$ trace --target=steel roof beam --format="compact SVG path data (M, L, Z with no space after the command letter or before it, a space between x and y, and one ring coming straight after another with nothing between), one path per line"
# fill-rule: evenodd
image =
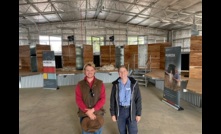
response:
M39 15L40 14L49 24L50 22L45 16L41 14L39 9L37 8L39 7L37 7L28 0L24 0L29 4L37 11L38 11Z
M97 9L94 15L94 19L97 19L98 16L101 11L102 11L103 7L103 0L99 0L97 4Z
M57 15L61 22L63 22L63 21L57 10L54 5L51 1L52 0L48 0L51 5L55 11L56 15Z

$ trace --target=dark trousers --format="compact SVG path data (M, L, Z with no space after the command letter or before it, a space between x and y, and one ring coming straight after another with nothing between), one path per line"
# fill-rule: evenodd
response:
M137 124L136 120L132 120L131 122L130 115L130 106L129 108L125 108L120 106L119 112L119 116L117 120L118 127L120 134L137 134L138 132Z

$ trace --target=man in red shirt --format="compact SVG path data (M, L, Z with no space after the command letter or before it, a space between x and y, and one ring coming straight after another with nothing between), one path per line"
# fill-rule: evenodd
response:
M98 114L99 115L104 115L105 111L103 107L105 103L106 98L105 87L102 81L96 78L95 77L95 73L96 71L95 66L93 62L89 62L85 64L83 69L84 71L85 76L83 80L79 81L77 85L76 86L75 92L76 98L76 103L79 108L78 113L79 118L80 116L80 123L82 122L83 118L88 116L91 120L95 120ZM93 133L96 134L102 134L102 127ZM92 134L89 132L87 132L87 130L82 129L82 134Z

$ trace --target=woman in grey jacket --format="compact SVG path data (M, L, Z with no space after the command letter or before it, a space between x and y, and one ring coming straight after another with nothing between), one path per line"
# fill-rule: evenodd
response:
M142 104L142 100L139 88L138 82L133 78L128 76L128 72L125 66L123 65L118 68L119 77L118 79L112 82L112 89L110 99L110 111L112 119L115 123L117 120L118 127L120 134L127 134L127 132L130 134L137 134L138 132L137 124L140 120L141 118Z

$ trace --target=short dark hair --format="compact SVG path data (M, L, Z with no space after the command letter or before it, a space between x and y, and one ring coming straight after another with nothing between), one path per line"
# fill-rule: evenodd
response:
M118 68L118 73L121 68L125 68L127 71L127 67L124 65L120 65Z

